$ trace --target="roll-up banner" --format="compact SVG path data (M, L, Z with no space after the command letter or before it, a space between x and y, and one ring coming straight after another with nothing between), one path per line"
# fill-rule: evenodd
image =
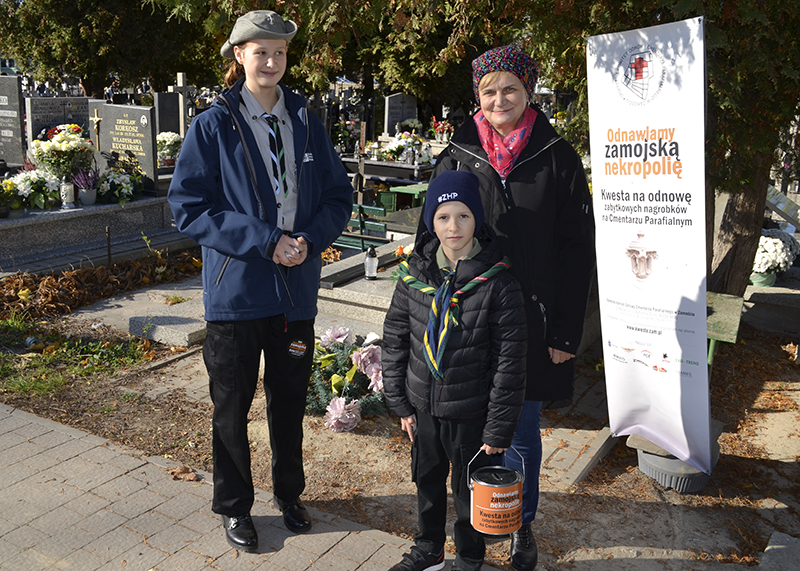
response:
M703 472L712 473L707 358L704 140L705 62L703 17L648 28L590 37L587 42L587 63L591 157L602 334L611 432L618 435L638 434Z

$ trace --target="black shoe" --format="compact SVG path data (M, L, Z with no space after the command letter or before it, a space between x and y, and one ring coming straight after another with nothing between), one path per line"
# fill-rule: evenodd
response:
M247 552L253 552L257 550L258 546L258 539L256 531L250 515L246 514L241 516L229 517L222 514L222 519L226 534L226 538L229 544L234 547Z
M523 524L519 530L512 533L511 538L510 558L512 567L519 571L531 571L536 567L538 560L538 553L536 543L531 530L531 524Z
M274 496L275 503L278 508L283 514L284 525L291 531L295 533L302 533L308 531L311 527L312 523L308 512L299 499L289 502L285 502Z
M438 571L444 567L444 551L437 555L430 553L417 546L412 546L409 553L403 554L402 559L399 563L390 568L390 571Z

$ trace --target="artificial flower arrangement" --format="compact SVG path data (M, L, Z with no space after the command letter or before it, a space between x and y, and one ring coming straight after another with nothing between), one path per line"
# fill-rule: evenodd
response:
M335 432L351 431L359 423L362 417L387 413L383 397L383 382L381 360L381 347L370 342L378 339L377 335L368 337L363 346L356 345L353 333L348 328L335 326L326 331L315 346L312 374L306 405L308 413L324 414L324 425Z
M341 146L344 151L351 151L354 149L360 138L360 127L356 121L340 119L335 126L335 143Z
M23 170L4 182L4 189L16 193L20 200L10 202L9 206L13 209L17 209L23 206L28 206L43 209L53 206L60 202L60 183L58 179L47 171L35 169Z
M430 130L439 141L443 136L447 135L451 135L454 131L454 127L449 121L444 119L440 121L437 120L436 116L432 116L431 121L431 126Z
M179 134L168 131L159 133L156 138L157 153L159 157L169 159L175 159L178 157L182 144L183 140Z
M416 131L420 131L422 129L422 125L420 121L415 118L410 119L406 119L400 123L401 128L412 131L412 132Z
M800 245L794 237L788 233L778 229L762 229L752 271L756 273L773 273L786 271L793 263L795 258L800 252Z
M87 189L85 190L97 189L99 185L100 175L98 169L93 166L88 168L78 168L72 177L72 182L76 189Z
M20 207L21 203L15 184L9 180L2 180L0 183L0 207L4 207L5 211L4 217L8 215L8 209L12 207L12 203L16 205L16 209Z
M65 176L70 176L79 168L87 168L91 166L94 160L95 147L90 140L84 137L84 133L80 126L73 124L65 124L43 131L38 138L31 142L31 154L38 167L49 172L60 180Z
M106 199L106 201L111 203L118 202L122 207L134 198L141 186L141 181L139 177L121 171L113 170L109 170L100 175L98 183L98 194Z
M417 159L418 163L423 164L431 163L432 157L429 148L424 146L426 143L422 138L415 134L406 131L397 134L386 146L378 149L378 154L381 160L397 161L402 159L404 154L416 147L421 149Z

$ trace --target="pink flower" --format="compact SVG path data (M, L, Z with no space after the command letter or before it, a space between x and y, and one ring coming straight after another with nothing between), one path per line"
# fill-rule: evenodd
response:
M371 380L370 384L368 388L376 392L383 393L383 382L381 365L377 363L372 363L366 367L365 373Z
M340 326L333 326L323 333L320 339L320 345L323 347L327 347L334 343L346 343L350 344L354 342L354 336L348 327Z
M352 362L358 367L358 371L368 375L367 368L371 365L376 364L380 369L381 363L381 348L376 345L368 345L353 352L350 357Z
M334 397L328 406L324 419L324 425L328 428L335 432L352 431L361 419L361 411L360 406L357 400L353 400L349 404L345 404L345 399L341 397Z

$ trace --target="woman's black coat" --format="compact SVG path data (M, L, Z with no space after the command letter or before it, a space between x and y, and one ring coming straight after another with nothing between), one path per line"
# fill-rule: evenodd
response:
M554 366L548 356L547 347L575 354L581 341L587 300L594 273L595 260L592 200L581 161L573 147L556 133L543 112L538 111L530 141L517 159L504 184L496 171L490 164L480 143L475 122L469 118L455 134L448 147L440 154L433 177L446 170L467 170L478 175L486 223L496 232L502 250L512 261L511 272L521 283L529 326L526 400L550 401L573 398L574 359ZM544 331L540 326L544 314Z

